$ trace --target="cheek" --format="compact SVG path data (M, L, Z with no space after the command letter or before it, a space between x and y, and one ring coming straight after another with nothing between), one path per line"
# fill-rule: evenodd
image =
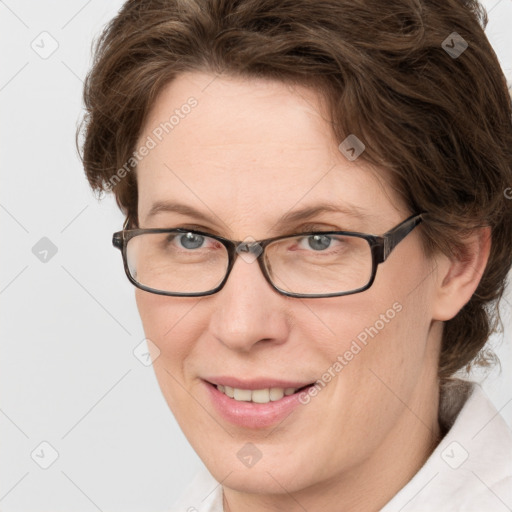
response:
M154 342L161 342L166 332L171 324L172 318L167 314L168 308L163 307L164 298L155 294L151 294L136 288L135 293L136 303L143 326L146 337L150 339Z
M183 361L194 346L193 340L200 336L203 327L195 309L201 298L180 298L160 296L137 289L135 293L137 306L144 330L145 336L155 344L161 352L157 361L159 365L155 365L155 372L160 365L175 371L175 367L181 367Z
M431 306L433 294L432 279L427 279L432 266L419 257L403 271L399 268L403 262L397 259L393 265L389 265L370 289L360 294L344 297L332 302L310 304L311 309L321 321L324 342L322 349L327 357L323 375L327 381L334 374L336 392L359 397L363 415L369 403L385 402L382 398L389 395L388 385L398 393L411 394L424 365L435 369L437 362L437 344L429 338L431 322ZM315 336L310 330L309 336Z
M200 300L199 298L178 298L161 296L136 289L136 301L146 338L150 340L158 349L154 351L159 355L153 360L153 369L163 395L169 407L180 422L184 422L188 416L182 404L190 404L187 388L185 371L186 363L194 349L194 342L204 329L197 317L195 308Z
M305 336L311 340L317 340L320 345L318 349L327 354L330 360L335 361L339 356L349 362L366 359L376 350L380 350L378 346L387 345L386 350L393 350L393 346L399 344L399 332L408 321L406 312L412 310L399 300L396 293L383 292L376 287L359 294L333 299L320 300L315 303L310 302L308 306L313 315L315 328L303 323L301 328ZM385 342L386 339L396 340L393 342Z
M337 306L324 304L317 309L323 321L336 335L323 336L325 346L317 348L317 354L322 351L324 364L318 378L322 382L318 396L309 398L316 415L324 417L324 438L331 439L340 436L348 442L334 450L331 443L327 443L325 456L338 460L344 459L355 460L361 456L362 451L370 453L382 440L403 412L403 401L409 403L425 365L436 367L435 353L430 354L428 339L429 328L428 313L428 290L417 290L411 294L395 287L392 293L386 293L377 286L371 293L354 296L350 302L337 301Z

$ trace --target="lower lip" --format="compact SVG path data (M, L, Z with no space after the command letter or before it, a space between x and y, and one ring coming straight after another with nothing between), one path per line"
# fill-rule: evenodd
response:
M239 426L247 428L264 428L269 427L281 422L297 408L301 403L299 400L299 393L286 396L277 401L272 401L264 404L251 402L238 401L229 397L217 389L214 385L204 381L206 387L214 406L221 416L228 421Z

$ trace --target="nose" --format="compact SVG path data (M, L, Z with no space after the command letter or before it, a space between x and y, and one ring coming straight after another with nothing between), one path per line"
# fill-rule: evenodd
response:
M263 275L256 259L245 258L238 256L223 288L212 297L212 314L210 322L211 333L223 345L233 350L245 352L249 352L253 346L263 342L277 344L284 343L287 338L289 329L288 314L289 303L292 298L284 296L271 287Z

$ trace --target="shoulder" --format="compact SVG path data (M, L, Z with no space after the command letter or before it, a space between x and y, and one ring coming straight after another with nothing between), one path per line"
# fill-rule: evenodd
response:
M478 384L458 382L445 396L440 407L441 422L447 423L448 431L422 468L404 488L383 508L381 512L390 512L398 510L405 512L413 512L426 510L471 512L511 510L512 504L512 434L507 424Z

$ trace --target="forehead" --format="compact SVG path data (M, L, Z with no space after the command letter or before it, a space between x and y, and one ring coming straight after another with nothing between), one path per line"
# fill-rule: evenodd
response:
M228 157L244 150L246 160L257 157L263 158L261 151L262 145L273 150L278 149L288 157L290 151L318 151L320 145L334 153L337 145L326 122L327 115L320 94L306 87L261 79L238 78L198 73L187 73L179 76L162 90L151 110L143 132L149 134L163 128L162 138L168 147L177 146L183 137L207 150L222 147ZM173 127L164 124L172 118ZM187 103L196 103L192 108L187 107ZM180 147L184 155L188 147Z
M137 166L137 180L139 191L139 218L142 224L155 203L176 200L187 203L220 220L230 229L236 224L253 231L275 223L278 218L297 207L311 206L322 202L340 205L345 211L356 208L378 218L393 217L399 209L383 173L377 173L361 160L349 161L338 149L339 142L334 139L321 96L312 89L265 80L243 79L190 72L178 77L164 88L153 106L139 140L139 146L151 138L153 147Z

